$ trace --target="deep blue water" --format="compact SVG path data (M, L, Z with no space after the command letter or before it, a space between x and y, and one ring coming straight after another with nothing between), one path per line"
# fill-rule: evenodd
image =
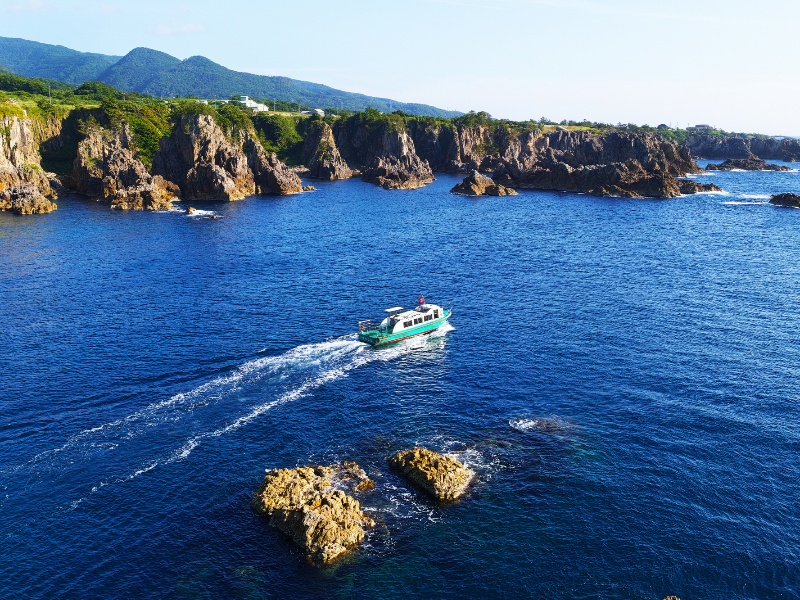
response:
M606 598L795 598L800 591L800 211L765 205L768 193L800 191L800 173L731 173L701 176L728 191L663 201L606 199L559 193L523 192L517 197L470 199L447 193L457 179L447 175L414 192L387 192L359 181L317 183L316 193L203 206L222 218L166 213L122 213L77 197L61 200L54 214L22 218L0 212L0 597L48 598L477 597ZM248 501L268 468L324 463L356 459L378 484L359 500L380 523L350 557L326 569L313 568L290 542L251 512ZM415 443L454 453L476 470L479 478L463 501L440 507L398 479L385 464L390 453ZM454 309L450 331L376 351L355 341L356 322L395 304L411 304L419 294Z

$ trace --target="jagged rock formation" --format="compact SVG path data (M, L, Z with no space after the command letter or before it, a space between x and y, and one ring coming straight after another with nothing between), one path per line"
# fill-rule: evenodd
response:
M519 130L502 126L448 124L415 122L411 124L410 130L421 156L437 169L453 172L471 171L494 172L494 182L508 187L582 192L604 195L631 197L674 197L700 187L700 184L680 184L674 178L701 171L688 150L654 135L617 132L599 135L584 131L570 131L563 129L545 132L537 129Z
M781 194L773 195L769 202L774 205L786 207L800 208L800 196L792 193L783 193Z
M109 201L111 207L126 210L169 210L177 196L178 190L176 186L159 176L151 176L144 164L134 157L129 128L124 125L116 130L110 130L95 126L89 128L85 138L79 143L77 156L73 162L72 183L76 191L89 196Z
M512 189L496 183L490 178L474 169L463 181L452 188L451 192L454 193L473 196L481 196L483 195L494 196L518 195L516 191Z
M252 170L257 194L265 194L290 195L305 191L298 175L286 165L280 161L274 153L268 153L264 150L259 141L245 132L243 147L247 157L247 165Z
M415 189L423 186L434 180L433 173L429 164L417 155L413 141L406 131L393 129L382 123L371 125L348 119L337 132L336 142L348 165L355 165L362 173L362 179L389 189Z
M750 136L723 136L717 137L705 135L692 135L687 138L686 144L695 156L711 159L737 159L760 158L764 160L781 160L789 162L795 162L800 161L800 140L788 138L781 139Z
M258 141L245 132L235 132L231 142L210 115L182 115L178 120L171 135L161 139L159 151L154 158L153 172L178 185L184 198L195 200L238 200L256 193L292 194L303 190L299 177L273 155L268 155Z
M303 146L302 155L303 162L307 167L309 177L326 180L338 180L350 178L354 174L339 152L332 129L328 124L322 121L315 121L310 124Z
M474 476L474 472L466 468L459 461L426 448L416 447L410 450L400 451L389 458L389 465L396 470L413 484L434 497L442 501L451 501L461 496Z
M341 465L272 470L268 472L251 502L251 506L257 514L270 517L270 524L287 534L314 560L325 564L334 560L364 540L365 528L374 527L374 521L363 513L357 500L336 487L344 487L348 485L361 490L369 489L371 483L364 472L355 463L349 462Z
M789 167L767 163L765 161L755 157L736 159L730 159L720 164L708 164L705 169L710 170L729 171L736 170L761 171L767 170L776 171L792 171Z
M57 197L60 186L54 173L45 173L41 167L37 141L31 119L21 119L16 116L2 116L0 122L0 210L9 210L18 214L31 214L51 212L57 208L51 200Z
M652 134L612 133L597 135L584 131L556 131L546 133L526 132L509 139L502 156L502 160L495 170L494 180L509 187L580 192L606 196L671 198L681 194L681 188L676 178L700 170L687 149Z
M420 156L429 162L433 170L456 173L478 170L484 172L491 171L499 157L498 141L502 142L505 137L500 129L480 124L466 126L449 123L414 121L409 124L409 131Z

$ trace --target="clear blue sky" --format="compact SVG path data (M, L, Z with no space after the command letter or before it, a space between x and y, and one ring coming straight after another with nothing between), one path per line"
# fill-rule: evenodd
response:
M797 29L800 24L800 2L787 0L673 0L669 1L625 0L409 0L405 2L359 1L234 2L198 0L193 2L92 0L0 0L0 35L62 45L79 50L122 55L138 45L157 49L181 58L200 54L235 70L308 80L350 91L461 110L485 110L497 117L522 119L542 117L656 124L711 123L729 130L800 136Z

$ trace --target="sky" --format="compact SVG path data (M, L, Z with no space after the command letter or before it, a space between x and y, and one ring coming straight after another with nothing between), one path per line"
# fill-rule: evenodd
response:
M120 55L143 45L183 59L199 54L234 70L313 81L344 90L461 111L484 110L496 117L520 120L546 118L679 126L706 123L731 131L800 136L800 70L797 46L800 4L797 0L667 0L416 0L394 1L231 1L0 0L0 36L17 37L89 52Z

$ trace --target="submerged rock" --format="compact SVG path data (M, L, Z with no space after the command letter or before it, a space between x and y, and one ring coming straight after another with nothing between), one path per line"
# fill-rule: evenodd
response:
M768 163L761 159L756 157L751 158L733 159L727 160L720 164L708 164L706 167L707 170L715 170L726 171L737 170L760 171L768 170L773 171L791 171L792 169L788 167Z
M419 488L441 501L448 501L453 500L461 496L474 476L474 472L458 461L450 457L425 448L417 447L410 450L400 451L389 458L390 466Z
M452 188L451 192L454 193L472 196L480 196L484 195L495 196L518 195L514 189L498 184L488 177L475 170L463 180L463 181Z
M374 521L362 512L359 501L334 486L353 485L357 488L370 480L356 463L347 462L342 465L277 469L268 472L251 502L251 506L257 514L270 517L270 524L290 536L313 560L325 564L334 560L364 540L365 529L375 526Z
M769 203L779 206L800 208L800 196L792 193L781 193L783 194L772 195L770 199Z

